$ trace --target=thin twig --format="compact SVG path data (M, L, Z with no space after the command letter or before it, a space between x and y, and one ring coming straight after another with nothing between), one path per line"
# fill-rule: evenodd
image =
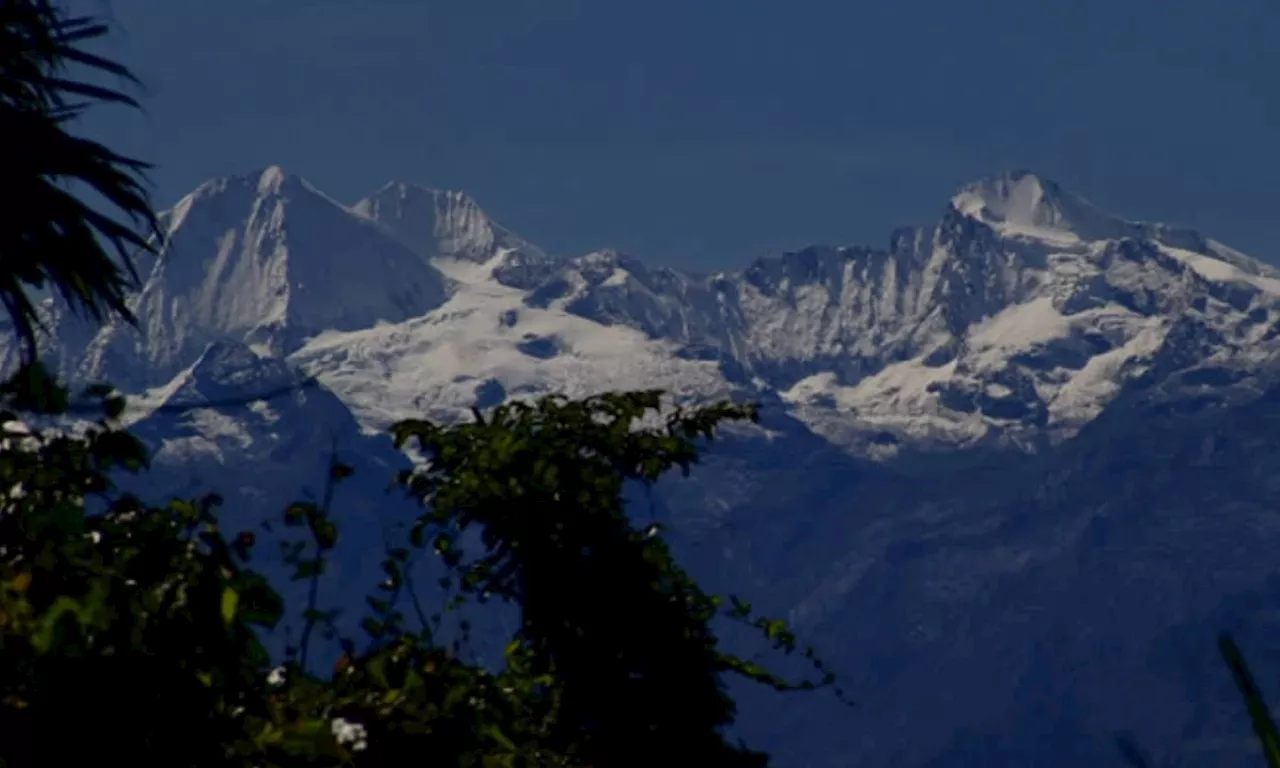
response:
M315 523L308 525L316 548L315 565L310 576L307 608L304 617L304 626L300 640L300 665L304 673L307 671L307 661L311 634L316 623L315 616L317 611L319 582L325 549L316 534ZM338 465L336 437L331 448L331 456L319 513L320 520L327 521L337 481L337 477L334 468Z

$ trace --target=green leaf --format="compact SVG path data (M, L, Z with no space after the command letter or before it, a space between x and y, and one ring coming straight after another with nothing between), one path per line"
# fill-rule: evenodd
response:
M290 505L286 508L285 515L286 524L293 526L301 526L318 513L318 509L315 504L308 502L297 502Z
M53 649L58 639L63 636L65 630L73 628L82 628L90 622L89 610L79 602L67 596L62 596L57 599L41 619L36 632L32 635L31 642L37 653L46 654Z
M224 622L227 626L232 625L236 618L240 598L239 594L233 587L228 586L223 589L221 600L221 615Z
M320 548L325 550L332 549L336 544L338 537L338 530L336 525L332 521L325 519L316 521L313 527L313 531L316 538L317 544Z
M492 723L484 725L480 729L480 735L493 741L503 748L513 752L517 750L517 745L507 737L496 723Z
M461 684L457 684L448 689L443 699L442 708L445 712L450 712L456 707L469 697L470 692L468 687Z
M372 617L364 617L360 623L363 630L374 639L381 639L386 633L386 627L384 623Z

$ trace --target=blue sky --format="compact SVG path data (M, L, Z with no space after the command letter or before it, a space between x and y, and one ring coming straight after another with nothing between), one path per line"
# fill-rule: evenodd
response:
M145 117L105 110L89 121L94 135L155 163L156 201L166 206L205 178L278 163L344 201L354 201L392 178L467 190L498 220L553 251L579 252L609 245L666 264L703 268L738 267L757 255L818 242L884 244L895 225L930 223L959 184L995 171L1030 167L1118 214L1189 225L1258 256L1280 259L1280 3L1275 0L968 0L643 0L73 0L72 7L111 14L120 26L109 48L145 80Z

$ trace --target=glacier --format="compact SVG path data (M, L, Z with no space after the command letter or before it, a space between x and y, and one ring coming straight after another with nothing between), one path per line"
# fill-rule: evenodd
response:
M1277 670L1280 583L1268 563L1279 542L1280 452L1272 447L1280 401L1280 271L1192 230L1116 217L1030 171L999 173L961 188L929 226L897 228L883 247L815 245L711 275L657 266L620 252L550 254L495 221L467 194L395 182L348 206L300 178L273 167L204 183L161 216L168 240L131 304L139 322L94 329L48 299L41 345L52 366L71 381L107 380L132 395L127 420L156 454L152 473L127 481L149 495L220 490L249 524L321 481L330 452L339 451L362 479L334 507L352 536L338 566L345 582L374 581L386 525L410 513L381 489L405 460L384 437L390 423L410 416L452 421L509 399L660 387L677 403L746 398L762 404L761 426L731 428L691 478L663 481L642 514L659 516L695 575L786 617L831 660L862 707L851 712L818 694L795 700L743 690L743 736L787 767L1120 764L1113 737L1128 732L1155 754L1213 766L1239 765L1256 747L1212 640L1224 627L1237 631L1262 674ZM16 349L0 340L0 366L13 367Z

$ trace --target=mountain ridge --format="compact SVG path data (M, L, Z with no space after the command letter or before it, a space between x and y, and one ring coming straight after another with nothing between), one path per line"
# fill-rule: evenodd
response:
M1240 765L1254 748L1229 679L1214 666L1213 634L1228 624L1256 641L1276 636L1269 552L1280 544L1280 452L1270 447L1280 414L1280 281L1275 270L1187 229L1123 221L1030 174L1000 174L960 190L932 225L894 230L885 247L816 245L752 263L738 271L698 274L652 265L622 252L549 255L503 229L461 194L383 186L383 204L345 207L276 168L212 184L165 219L175 235L135 301L143 333L105 328L83 353L76 333L60 337L57 307L48 306L53 333L41 338L64 368L120 380L139 392L137 429L157 456L156 471L138 489L153 493L228 490L243 516L269 516L289 495L322 479L336 430L361 479L339 505L357 548L345 550L343 603L359 610L365 572L387 516L378 488L404 460L377 431L406 416L452 421L508 400L557 393L576 397L613 389L665 389L674 400L752 399L762 403L761 425L728 429L690 478L665 479L645 503L668 526L681 561L712 590L747 594L769 614L785 616L828 657L864 708L852 714L817 696L787 703L743 692L744 736L791 767L1104 764L1115 759L1112 734L1132 730L1143 743L1190 751L1212 768ZM298 280L327 279L333 298L351 289L363 313L353 319L326 306L281 304L251 280L220 282L209 275L220 257L224 264L281 264L290 301L295 263L333 268ZM418 306L398 308L390 296L416 280ZM195 301L208 296L237 298L241 312ZM334 232L360 233L366 250L344 248ZM225 249L227 231L236 239L271 246ZM398 266L380 275L380 258Z
M1065 438L1092 418L1165 342L1170 328L1189 315L1225 333L1223 345L1248 365L1273 342L1280 315L1280 272L1189 230L1119 219L1028 170L997 174L961 187L935 225L895 230L887 247L814 246L753 262L740 271L702 274L660 267L609 249L579 256L550 255L498 224L466 194L393 181L351 206L343 206L300 178L272 165L257 172L207 181L162 216L171 238L133 304L142 333L118 324L99 333L81 351L58 349L80 378L107 378L131 390L161 386L212 343L233 339L268 355L290 356L348 400L400 401L400 407L357 407L367 428L379 429L428 390L457 414L476 388L525 396L555 390L585 392L651 379L693 396L696 389L777 400L830 438L850 432L878 443L856 449L884 457L903 444L936 443L945 449L994 439L1024 450ZM459 309L490 326L449 342L451 349L485 348L516 331L522 317L544 317L539 328L524 329L478 384L442 380L389 359L426 358ZM615 335L619 348L649 349L607 364L582 352L591 334ZM344 335L383 350L355 364L330 362Z

